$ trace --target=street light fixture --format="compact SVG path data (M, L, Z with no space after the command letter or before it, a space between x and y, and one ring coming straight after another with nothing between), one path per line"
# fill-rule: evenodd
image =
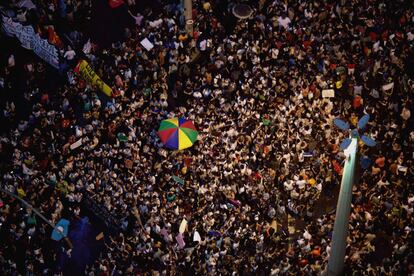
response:
M360 139L366 146L373 147L377 144L372 138L366 135L360 135L359 130L363 131L368 123L370 116L367 114L359 119L356 129L349 129L349 124L339 119L334 119L334 123L340 130L350 130L350 137L343 140L340 146L344 151L346 158L342 176L341 185L337 205L332 241L331 253L328 262L328 267L326 273L329 276L333 276L342 275L346 250L349 225L349 219L352 196L352 188L356 180L358 166L359 162L358 151L358 143Z

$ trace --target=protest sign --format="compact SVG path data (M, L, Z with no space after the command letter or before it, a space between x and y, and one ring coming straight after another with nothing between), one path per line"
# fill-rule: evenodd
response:
M75 72L77 72L90 84L96 87L109 97L112 95L112 90L107 84L103 82L99 76L94 72L88 62L84 60L81 60L78 64L75 69Z
M311 152L304 152L303 155L303 157L313 157L313 153Z
M394 85L393 81L392 83L387 84L382 86L382 89L384 92L389 90L393 89Z
M201 238L199 232L197 231L194 232L193 241L196 242L201 242Z
M181 178L177 176L173 175L172 177L174 181L180 184L180 185L184 185L184 180Z
M104 233L102 232L100 232L96 237L95 239L98 241L104 238Z
M74 143L70 145L70 149L73 150L77 148L82 145L82 138L78 140Z
M184 242L183 236L180 232L175 238L181 250L182 249L185 247L185 240Z
M187 220L185 219L183 219L180 225L179 229L179 233L184 233L187 227Z
M333 89L326 89L322 90L322 97L325 98L331 98L335 96L335 93Z
M139 43L147 50L148 51L149 51L155 46L146 38L144 39Z
M164 239L165 240L167 241L170 240L168 230L164 228L162 228L160 232Z

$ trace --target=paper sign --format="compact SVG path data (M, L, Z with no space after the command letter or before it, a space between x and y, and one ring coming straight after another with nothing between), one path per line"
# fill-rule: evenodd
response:
M70 149L73 150L77 148L82 145L82 138L80 139L74 143L70 145Z
M303 157L313 157L313 153L309 152L304 152Z
M199 233L197 232L199 231L195 231L194 233L193 240L195 242L201 242L201 238Z
M89 54L91 50L92 46L90 40L90 39L84 44L83 49L82 51L86 54Z
M187 220L185 219L183 219L180 225L179 229L179 233L184 233L186 229L187 225Z
M147 50L148 51L149 51L155 46L146 38L144 39L139 43Z
M163 236L164 238L164 240L168 241L169 239L169 237L168 230L164 228L162 228L160 232Z
M118 133L117 136L118 140L120 140L122 142L126 142L128 141L128 137L123 133Z
M174 181L180 184L180 185L184 185L184 180L177 176L173 175L172 177Z
M181 250L182 249L185 247L185 243L183 237L181 233L180 233L175 237L177 238L175 238Z
M101 232L96 236L96 240L98 241L104 238L104 236L103 232Z
M388 84L382 86L382 90L385 91L389 91L387 90L393 89L394 85L393 81L392 83Z
M402 172L407 172L408 168L409 167L398 165L397 169Z
M354 95L361 95L362 91L362 86L354 86Z
M335 96L335 93L333 89L326 89L322 90L322 97L325 98L331 98Z

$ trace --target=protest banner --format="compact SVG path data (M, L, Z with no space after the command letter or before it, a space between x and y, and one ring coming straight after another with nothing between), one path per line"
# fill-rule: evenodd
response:
M112 94L112 90L107 84L103 82L100 78L92 69L88 62L84 60L81 60L75 68L75 72L79 73L88 83L102 91L105 94L110 97Z
M22 47L26 48L27 49L32 49L31 46L31 42L35 34L34 30L32 26L24 26L19 23L15 22L10 18L5 17L1 17L3 18L3 24L2 24L4 32L9 36L16 37L20 42Z
M32 40L32 48L35 54L39 56L42 59L47 62L54 67L58 69L59 67L59 62L57 48L51 45L45 40L41 39L37 33L36 36L35 34L36 39Z
M2 16L2 27L7 36L16 37L20 42L22 47L26 49L31 50L42 59L48 63L52 66L57 69L59 68L59 62L58 51L54 46L49 44L46 40L42 39L38 34L36 34L32 26L23 26L22 24L15 22L10 18Z

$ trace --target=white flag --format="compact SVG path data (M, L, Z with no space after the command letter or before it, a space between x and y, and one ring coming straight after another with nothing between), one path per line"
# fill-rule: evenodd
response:
M199 233L197 232L199 231L195 231L194 233L193 240L193 241L197 242L195 241L200 242L201 242L201 238Z

